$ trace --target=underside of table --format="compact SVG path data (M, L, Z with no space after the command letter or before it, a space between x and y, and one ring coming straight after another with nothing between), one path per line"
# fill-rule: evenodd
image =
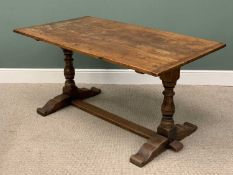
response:
M46 116L59 110L69 105L72 105L78 108L96 116L145 138L149 140L142 145L138 152L130 157L130 162L140 167L141 167L148 163L155 157L167 149L171 149L176 152L180 151L183 147L183 145L180 141L194 132L198 127L187 122L182 125L174 123L173 116L175 110L175 106L173 100L174 92L174 88L178 79L180 75L180 68L172 69L160 75L164 88L163 94L164 98L161 108L162 114L162 119L160 124L157 129L157 132L151 130L132 122L118 116L93 105L88 103L82 100L101 94L101 90L94 87L90 89L83 88L79 88L75 85L74 78L75 74L75 70L73 66L73 60L72 56L73 52L71 50L63 49L65 57L65 61L64 74L66 79L65 84L63 88L63 93L48 101L42 108L38 108L37 111L41 116Z

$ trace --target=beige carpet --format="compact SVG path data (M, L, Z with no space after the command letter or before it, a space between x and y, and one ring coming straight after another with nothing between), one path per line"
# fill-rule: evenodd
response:
M176 105L176 113L175 118L177 122L182 123L188 121L198 125L199 129L194 134L182 141L185 146L183 150L178 153L167 151L162 154L143 168L139 168L128 162L130 155L137 152L139 148L146 140L140 137L108 123L98 118L92 116L74 107L68 107L45 118L39 116L36 112L36 108L43 105L47 100L60 92L61 85L51 85L45 84L41 85L19 84L0 84L0 175L84 175L95 174L99 175L104 174L108 175L123 174L129 175L166 174L176 175L188 174L202 175L211 174L233 174L233 87L197 86L177 86L175 99ZM130 120L136 122L155 130L160 120L160 106L162 99L162 87L157 85L153 86L136 86L96 85L103 90L102 94L87 101L104 108Z

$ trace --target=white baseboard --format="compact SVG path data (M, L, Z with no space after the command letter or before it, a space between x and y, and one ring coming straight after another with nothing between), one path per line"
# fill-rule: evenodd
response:
M124 69L80 69L76 71L75 81L78 83L103 84L161 84L161 81L158 77L154 77L149 75L144 75L136 73L132 70ZM0 68L0 83L64 83L63 69L14 69ZM179 78L178 84L193 85L212 85L233 86L233 71L205 70L182 70L180 80Z

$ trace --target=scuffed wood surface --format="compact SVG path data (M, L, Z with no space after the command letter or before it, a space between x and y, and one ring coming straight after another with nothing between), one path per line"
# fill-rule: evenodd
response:
M193 61L219 49L225 47L225 44L218 42L183 35L144 27L120 22L92 17L87 16L75 19L24 28L16 29L14 31L32 38L50 43L66 49L89 55L95 57L117 64L122 65L140 72L150 74L154 76L158 76L165 71L178 67Z

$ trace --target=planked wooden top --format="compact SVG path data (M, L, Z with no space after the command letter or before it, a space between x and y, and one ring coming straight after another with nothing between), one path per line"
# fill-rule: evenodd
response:
M116 64L122 65L140 72L152 75L157 76L166 71L186 64L224 47L225 47L225 44L218 42L183 35L135 25L109 20L93 17L86 16L80 18L29 27L16 29L13 31L28 36L32 38L50 43L60 47L109 61Z

